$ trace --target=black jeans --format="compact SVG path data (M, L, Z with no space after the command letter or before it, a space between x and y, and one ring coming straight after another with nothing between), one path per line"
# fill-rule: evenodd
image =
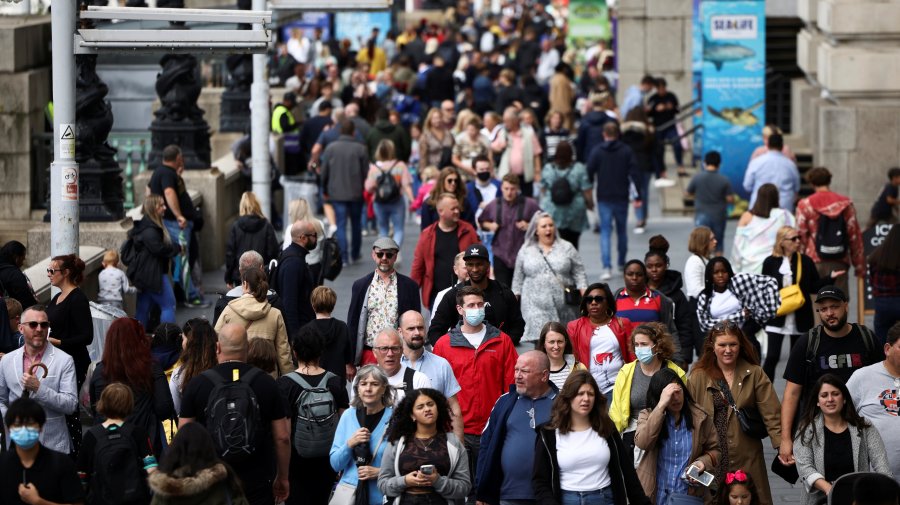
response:
M768 351L763 363L763 370L773 383L775 379L775 373L777 365L780 359L784 335L780 333L766 332L768 337ZM799 334L792 334L790 337L790 347L793 348L800 336Z
M569 242L578 250L579 246L579 241L581 233L580 231L576 231L565 229L560 228L558 231L561 238Z
M472 489L467 499L467 503L471 505L475 505L475 485L477 470L477 463L480 446L480 435L473 435L466 433L464 436L464 443L467 453L468 462L469 462L470 477L472 485Z
M507 266L504 261L499 258L495 254L493 267L494 271L494 279L508 287L511 287L514 271L514 267Z
M434 493L422 494L418 494L404 493L401 498L400 505L446 505L447 501L437 493L433 492Z

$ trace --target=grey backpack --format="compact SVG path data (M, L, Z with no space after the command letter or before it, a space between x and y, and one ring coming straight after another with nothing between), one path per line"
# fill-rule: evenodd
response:
M303 389L295 404L295 427L293 437L293 445L299 456L306 458L328 457L338 420L335 398L327 387L327 382L336 375L327 371L318 385L314 387L295 371L286 375Z

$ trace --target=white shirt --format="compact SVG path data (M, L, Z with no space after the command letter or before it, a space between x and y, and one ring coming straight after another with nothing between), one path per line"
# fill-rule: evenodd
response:
M624 364L619 341L607 324L596 328L590 340L590 372L597 382L601 391L607 393L612 391L617 374Z
M536 78L539 84L544 85L552 78L555 72L555 68L560 61L559 53L555 48L551 48L549 51L541 53L536 74Z
M786 315L783 327L767 325L764 331L786 335L791 335L799 333L796 326L796 313L794 312ZM783 260L779 268L779 273L783 275L781 289L794 283L793 276L791 269L791 265L790 258L783 256L782 259Z
M473 348L478 349L480 345L483 341L486 334L486 326L482 325L482 329L476 333L469 333L461 332L462 334L472 346Z
M695 254L692 254L687 260L683 272L684 285L685 295L689 298L698 298L705 286L705 271L707 260Z
M572 431L567 434L563 435L556 431L557 441L557 454L560 476L560 486L563 490L584 492L600 490L610 485L611 481L608 469L610 458L610 451L607 443L593 428L578 432Z
M710 305L710 315L715 319L721 319L740 311L742 307L741 302L732 291L727 289L721 293L713 291L713 296Z

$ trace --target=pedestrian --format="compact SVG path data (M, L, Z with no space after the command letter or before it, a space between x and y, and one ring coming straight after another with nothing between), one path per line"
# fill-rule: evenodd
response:
M98 276L98 303L111 306L124 311L124 295L129 294L135 294L137 291L135 287L131 286L124 271L118 267L119 263L119 255L117 251L113 250L107 250L104 254L102 264L103 268Z
M600 279L606 281L612 278L611 244L612 227L615 222L618 249L617 268L624 269L628 247L628 235L626 225L628 214L628 204L631 197L631 187L638 187L641 176L634 152L620 140L619 126L614 121L603 125L603 141L594 148L587 160L588 177L595 184L597 208L600 221L601 243L601 257L603 268ZM634 200L635 208L640 207L646 196L638 193Z
M334 217L333 207L326 204L324 208L326 216L330 215L327 233L323 222L316 217L310 208L307 199L300 198L291 201L289 205L288 222L283 234L284 238L281 248L283 250L288 248L292 242L291 237L291 228L294 222L305 220L311 222L315 228L317 237L316 246L306 257L306 261L314 281L319 285L323 282L322 271L322 251L325 238L333 236L337 229ZM263 263L264 267L268 267L268 263ZM234 296L240 296L239 292Z
M503 113L503 128L491 145L492 150L500 156L497 172L498 177L502 178L508 173L518 176L523 194L527 196L534 196L534 182L540 182L541 160L542 150L536 131L529 126L523 124L518 115L518 110L514 107L507 107Z
M675 353L674 360L681 362L681 342L679 336L679 329L676 323L676 307L672 299L649 286L647 268L645 264L639 260L633 259L627 262L623 270L624 286L614 293L614 302L617 307L616 313L621 317L627 318L634 325L644 322L660 322L665 325L675 347Z
M872 253L868 258L868 272L872 298L875 310L874 329L876 335L883 343L886 339L888 330L900 320L900 226L893 226L885 239Z
M555 158L546 164L542 170L540 207L551 215L559 228L560 236L578 249L580 236L583 230L587 228L587 212L594 210L593 187L583 164L575 160L571 144L564 140L558 143L555 150Z
M693 320L695 313L683 290L683 278L680 272L670 269L670 261L668 256L669 242L661 235L657 235L649 239L649 249L644 258L645 267L647 272L647 287L658 291L671 300L673 304L673 321L678 334L678 345L680 352L674 359L687 366L691 363L693 352Z
M183 393L187 384L195 377L217 365L216 352L217 337L215 331L208 321L202 318L194 318L185 323L182 338L182 351L180 361L173 371L169 383L170 392L176 412L180 417Z
M581 118L575 139L575 150L577 160L583 163L587 163L593 150L598 143L602 141L604 128L607 123L615 122L616 121L607 114L604 106L607 100L605 95L601 93L593 93L590 98L590 110Z
M732 472L727 472L725 479L724 484L720 483L720 490L717 494L718 498L713 502L719 505L759 505L759 500L757 491L752 476L741 469L736 469Z
M799 173L795 162L783 154L782 150L784 146L782 135L772 133L767 142L767 153L751 160L744 175L742 187L751 195L749 204L751 207L756 203L758 189L765 184L774 184L779 191L779 206L789 211L793 210L801 184Z
M305 258L317 246L315 226L309 221L298 221L293 224L291 231L292 244L282 252L277 273L273 282L277 283L279 295L282 301L284 322L288 336L292 335L301 327L315 318L309 298L314 287L312 278Z
M26 257L26 247L20 242L14 240L6 243L0 249L0 279L6 296L18 300L23 307L29 307L38 303L30 281L22 271Z
M880 223L897 224L897 219L896 210L900 203L900 167L894 167L889 169L887 174L889 182L885 185L871 209L869 221L866 226L866 229L872 228L875 224Z
M575 370L587 370L587 366L575 360L572 344L567 333L566 327L561 322L551 321L545 324L541 331L540 337L536 346L537 350L546 354L550 362L550 370L549 380L560 390L569 376Z
M638 187L638 193L645 195L649 195L649 187L654 171L654 161L656 146L656 139L652 125L643 107L633 107L630 112L626 115L621 127L622 133L621 140L632 149L635 154L640 171L640 183ZM637 222L634 230L639 235L645 231L649 204L645 202L645 204L635 210Z
M820 276L824 278L833 277L836 285L846 293L850 292L848 270L852 265L857 277L864 277L866 270L862 234L854 206L850 198L830 190L832 175L828 169L823 167L817 167L810 170L806 177L814 189L813 194L797 203L797 223L802 249L815 263ZM841 275L831 275L836 271L844 271Z
M414 198L412 190L410 173L406 163L398 159L392 140L386 139L379 142L375 153L374 162L369 167L365 183L366 191L374 194L374 208L380 237L386 237L391 236L391 227L393 227L393 238L396 243L402 246L404 235L407 202L412 202Z
M316 314L316 319L306 324L316 330L324 340L324 347L320 361L320 366L325 369L342 378L342 384L351 381L356 373L349 330L346 323L331 316L337 301L337 295L333 289L323 286L319 286L312 291L311 298L311 303Z
M452 160L452 156L455 140L451 131L445 127L439 108L434 108L429 111L424 121L422 133L419 139L420 160L427 165L433 165L441 169L453 165Z
M762 263L770 253L775 244L777 232L782 226L795 226L796 222L793 215L786 209L779 207L778 198L778 190L774 184L764 184L758 190L755 204L747 211L743 213L736 228L732 250L731 262L735 267L736 272L741 273L760 274L762 267ZM723 238L716 234L717 239Z
M683 160L683 148L681 144L681 138L678 132L677 116L680 110L680 104L676 95L668 91L667 80L661 77L656 79L656 93L647 98L647 106L648 114L653 122L657 146L655 161L657 181L657 187L668 187L674 185L674 180L666 183L659 183L666 180L666 170L664 158L666 145L671 145L676 163L679 177L686 176Z
M363 186L369 167L369 157L365 147L354 139L355 125L351 120L345 119L340 125L341 136L335 141L330 143L323 153L324 161L321 168L321 182L324 199L334 208L336 225L335 235L343 257L344 264L360 259L362 228L361 218L363 209ZM346 227L348 218L353 229L352 236L348 242Z
M373 349L379 368L387 374L389 386L394 390L395 399L400 402L406 394L416 389L431 388L432 384L430 378L423 373L407 367L402 361L403 352L402 341L398 332L392 327L385 327L376 337Z
M722 159L720 153L716 151L708 151L704 157L704 169L693 177L685 191L686 195L694 199L695 218L694 222L695 226L708 226L717 238L724 238L726 226L728 205L734 203L734 196L730 181L727 177L719 173ZM716 252L721 254L723 248L719 247Z
M129 279L138 290L137 304L135 316L146 328L150 325L149 318L151 305L156 304L160 309L160 323L174 323L176 301L169 269L172 259L180 253L181 247L177 242L173 242L168 230L162 223L165 207L163 196L150 194L146 197L143 206L143 216L128 233L128 238L133 241L137 256L129 267Z
M688 300L691 312L691 320L693 340L693 347L698 358L702 353L705 337L705 333L700 326L697 309L697 303L700 293L705 289L705 269L710 257L718 247L718 240L710 228L706 226L696 227L691 233L688 242L688 250L691 254L686 261L683 271L684 290ZM685 357L687 352L683 350Z
M446 193L453 194L460 203L460 218L474 226L477 209L468 204L468 199L466 186L458 170L453 167L446 167L440 170L437 182L432 188L422 207L421 214L420 227L423 231L438 220L437 204L441 196Z
M244 192L241 197L239 208L239 218L232 224L225 247L225 284L230 289L241 284L238 261L241 255L248 251L257 251L263 258L264 264L268 265L273 259L277 259L280 251L274 228L262 212L259 202L255 194L251 192Z
M495 279L507 286L511 286L514 275L517 254L524 243L528 225L533 217L540 209L539 204L528 195L520 191L521 183L519 177L514 174L508 174L503 176L500 188L500 196L486 206L478 220L481 229L493 235L491 250L492 262Z
M555 160L558 145L564 141L569 143L571 148L575 137L565 124L572 122L567 119L567 114L558 109L552 108L545 119L545 125L543 131L543 135L546 145L546 158L548 163ZM569 104L569 114L571 114L571 101Z

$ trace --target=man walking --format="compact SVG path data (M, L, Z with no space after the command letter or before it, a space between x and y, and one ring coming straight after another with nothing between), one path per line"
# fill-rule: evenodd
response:
M174 263L173 276L175 285L181 286L184 293L186 307L205 308L209 305L190 280L190 251L191 237L197 216L195 208L186 188L182 175L185 167L181 149L175 145L169 145L162 150L162 165L154 169L148 185L150 193L163 196L166 208L163 221L173 241L178 242L181 246L181 254L189 261L180 261L177 257Z
M345 119L340 123L341 135L336 141L330 143L323 153L323 162L321 173L324 198L334 209L337 229L335 233L345 264L360 260L362 235L361 218L363 206L363 188L369 166L369 160L366 147L354 139L355 125L351 120ZM348 248L347 229L348 216L353 229L352 242L352 251Z
M524 242L526 230L533 215L540 209L537 201L526 194L520 194L520 181L517 175L507 174L501 182L501 198L496 198L486 206L478 219L479 224L483 230L491 234L493 242L492 247L493 264L495 279L506 286L511 286L517 254Z
M536 133L530 126L522 124L516 108L511 106L506 108L503 114L504 129L500 131L496 139L492 142L491 147L494 152L500 154L500 160L497 171L498 177L502 178L507 174L514 174L519 178L522 191L527 196L533 196L534 184L540 182L541 159L542 149Z
M279 265L277 275L277 285L279 294L282 301L285 324L289 336L293 336L301 327L315 319L315 315L310 300L311 293L315 285L306 262L306 256L317 246L317 236L315 228L311 222L304 220L294 222L291 228L291 236L292 242L282 253L279 259Z
M767 153L750 161L744 176L743 183L744 189L751 194L749 205L751 209L755 203L758 190L763 184L770 183L775 185L779 191L779 206L789 212L793 211L800 185L799 172L795 163L789 158L783 154L783 137L778 134L772 134L767 141Z
M620 132L618 124L610 122L603 126L603 142L594 148L588 160L587 168L589 178L595 183L597 207L600 220L601 242L601 254L603 269L600 279L606 281L612 277L611 240L613 220L616 228L618 257L617 267L621 270L625 264L628 247L627 219L628 215L628 205L631 194L631 188L640 188L639 182L642 175L638 166L636 156L629 146L619 140ZM645 195L638 194L634 202L635 207L641 206Z
M372 258L375 263L375 270L355 281L351 289L351 299L347 319L351 340L354 362L358 366L375 363L375 357L372 351L375 339L379 332L387 327L396 328L400 319L400 315L408 311L417 311L421 309L419 297L419 286L410 278L396 271L395 266L399 252L399 247L395 241L388 237L381 237L375 241L372 251Z
M405 397L406 393L415 389L432 388L432 381L423 373L408 367L402 363L403 349L400 337L395 329L388 327L380 331L375 339L373 347L378 366L384 371L388 378L388 382L394 391L394 401L398 403ZM356 394L352 388L351 393Z
M724 237L727 217L727 205L733 202L734 198L730 180L718 172L721 162L721 154L716 151L709 151L704 158L704 170L693 177L685 191L688 196L693 196L695 212L695 226L706 226L710 228L718 242L716 248L716 254L720 256L723 252Z

